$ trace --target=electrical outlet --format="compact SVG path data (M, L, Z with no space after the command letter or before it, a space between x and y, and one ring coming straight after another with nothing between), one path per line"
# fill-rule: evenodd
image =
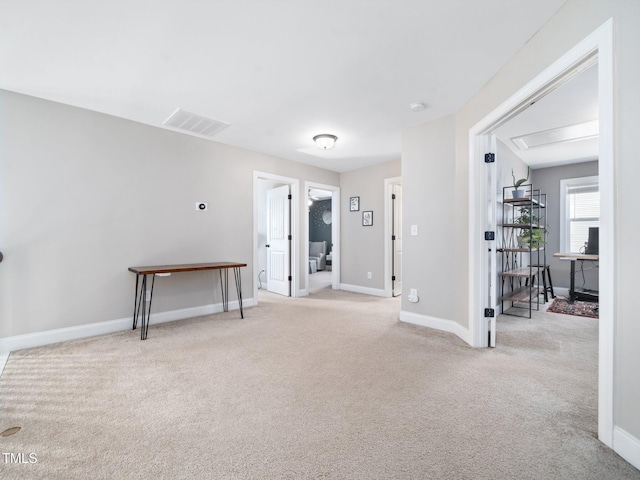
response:
M419 298L417 294L417 289L410 289L410 293L408 296L408 298L409 302L413 303L417 303L419 300Z
M367 278L370 279L372 278L372 272L367 272Z
M418 225L411 225L411 236L418 236Z
M151 300L151 291L149 290L148 289L145 293L145 298L147 302Z

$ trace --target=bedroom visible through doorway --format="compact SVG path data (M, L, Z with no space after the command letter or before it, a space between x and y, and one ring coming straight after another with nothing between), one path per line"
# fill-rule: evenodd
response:
M305 182L305 194L307 213L305 217L306 223L306 239L305 246L307 250L304 267L307 280L306 289L308 296L326 289L339 289L339 217L339 187Z

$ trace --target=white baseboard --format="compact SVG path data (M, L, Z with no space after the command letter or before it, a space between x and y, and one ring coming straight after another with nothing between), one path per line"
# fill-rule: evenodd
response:
M377 289L355 285L345 284L341 283L339 289L351 292L364 294L381 297L387 297L386 293L384 289Z
M404 322L426 327L454 334L471 346L471 338L469 330L465 328L455 321L438 318L406 311L400 311L399 319Z
M613 433L613 450L636 468L640 470L640 440L636 438L621 428L616 426Z
M554 287L554 294L557 295L563 296L568 298L569 294L569 289L564 287Z
M57 329L8 337L0 338L0 365L3 365L2 360L4 355L8 356L8 352L72 340L132 329L132 316L119 319L71 327ZM150 325L179 320L222 312L223 308L221 303L170 311L151 314ZM254 299L243 299L243 309L255 305ZM239 310L239 305L238 301L229 301L229 310Z
M0 375L1 377L4 368L8 360L10 353L8 352L2 352L4 353L0 353Z

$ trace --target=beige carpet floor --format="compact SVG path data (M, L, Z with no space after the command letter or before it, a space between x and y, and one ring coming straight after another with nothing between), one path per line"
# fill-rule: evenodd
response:
M597 391L597 320L554 314L538 315L532 320L508 317L499 319L498 349L474 350L452 335L398 322L399 300L324 290L306 299L287 299L261 291L259 306L245 310L244 321L234 312L151 326L148 340L140 342L138 331L129 331L12 353L0 380L0 431L20 425L18 434L0 438L0 452L35 454L38 463L8 463L0 458L0 479L544 479L640 479L640 473L596 439Z

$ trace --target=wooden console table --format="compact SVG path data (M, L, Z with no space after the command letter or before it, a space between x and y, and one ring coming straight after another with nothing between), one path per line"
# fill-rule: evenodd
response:
M248 264L231 262L214 262L212 263L206 263L131 267L127 269L136 274L136 283L134 301L133 330L137 327L138 318L141 317L141 341L147 338L155 278L156 274L157 275L208 270L218 270L220 274L220 280L222 293L223 311L228 312L228 270L233 268L241 317L243 319L243 312L240 268ZM146 291L148 274L153 276L150 293L149 301L147 307ZM139 281L142 275L142 282Z

